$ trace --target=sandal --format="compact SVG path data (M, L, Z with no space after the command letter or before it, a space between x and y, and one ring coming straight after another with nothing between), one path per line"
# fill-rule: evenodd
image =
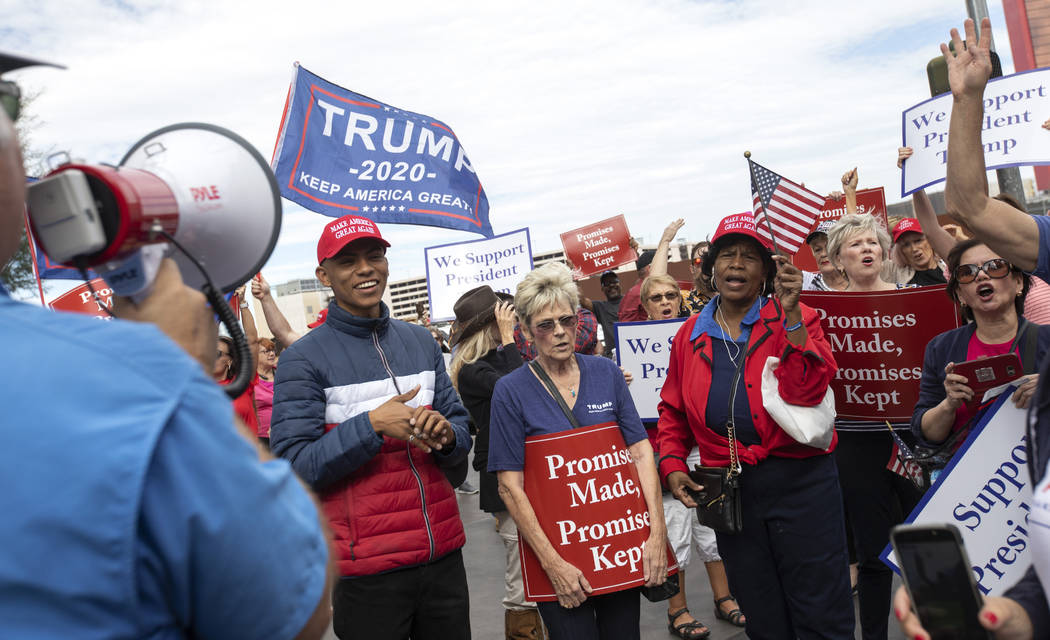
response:
M738 607L727 613L722 612L721 604L728 601L735 601L735 598L731 595L714 600L715 610L715 614L717 619L726 621L735 626L740 627L745 627L746 622L741 620L744 616L743 612Z
M709 637L712 632L705 625L698 620L684 623L678 625L674 625L674 621L680 616L690 611L687 607L674 612L668 612L668 618L669 622L668 627L669 632L685 640L703 640Z

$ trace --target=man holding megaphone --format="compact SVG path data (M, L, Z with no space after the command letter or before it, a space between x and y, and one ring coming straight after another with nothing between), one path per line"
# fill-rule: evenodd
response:
M116 299L116 315L158 326L59 313L17 302L0 286L0 334L4 337L7 362L0 384L0 487L0 620L5 638L141 637L252 638L322 638L330 616L327 547L314 502L284 462L270 458L236 428L229 400L205 374L215 358L216 325L201 293L186 286L173 260L162 261L148 293L136 301ZM0 79L0 265L6 264L18 247L25 203L25 181L18 141L12 123L20 108L18 85ZM0 53L0 73L42 62Z
M372 220L349 214L326 224L318 243L316 276L334 292L325 322L283 350L276 376L270 438L273 452L291 461L296 472L319 493L335 539L340 575L333 598L335 632L341 639L396 640L466 640L470 638L468 590L461 549L466 540L455 494L442 470L464 461L471 446L466 414L446 372L441 350L426 328L393 319L382 299L388 277L387 243Z

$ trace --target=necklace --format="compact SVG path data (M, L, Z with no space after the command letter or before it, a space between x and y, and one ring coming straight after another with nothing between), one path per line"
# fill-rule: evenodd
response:
M741 348L732 338L729 330L728 323L725 319L720 303L717 309L718 317L716 320L724 333L725 339L722 340L724 347L734 367L738 366L737 358L739 357ZM730 352L729 345L731 341L733 345L736 353Z
M575 384L569 384L567 385L560 382L557 382L558 385L564 387L569 391L572 398L576 398L577 392ZM570 371L570 378L572 374Z

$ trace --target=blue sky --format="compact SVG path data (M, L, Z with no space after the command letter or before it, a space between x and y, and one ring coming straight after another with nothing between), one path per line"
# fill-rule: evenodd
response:
M899 201L899 174L895 164L902 110L929 97L924 66L966 14L963 0L887 0L877 3L844 3L821 0L712 2L659 1L374 3L351 2L105 1L22 3L0 0L7 25L1 30L2 48L65 63L69 70L29 69L15 75L26 89L43 91L32 108L43 123L32 135L36 147L69 151L76 159L114 163L143 135L174 122L199 121L226 127L245 137L270 159L294 61L331 81L393 105L438 117L455 129L487 191L495 233L530 226L534 250L556 249L560 232L623 212L633 233L654 242L667 222L681 216L687 221L678 238L702 239L724 215L751 209L745 150L758 162L823 194L837 188L841 173L858 165L862 187L885 186L889 202ZM273 283L313 275L316 240L326 219L285 200L283 234L263 274ZM423 274L423 247L476 238L464 232L385 224L393 280ZM993 27L1005 68L1012 69L1000 3L992 2Z

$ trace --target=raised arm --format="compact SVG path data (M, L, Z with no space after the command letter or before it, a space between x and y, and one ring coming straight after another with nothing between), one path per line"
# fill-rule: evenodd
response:
M677 233L684 224L684 219L680 218L671 222L665 229L660 239L650 266L650 276L663 275L667 274L668 256L669 247L671 242Z
M265 320L269 329L285 348L300 338L300 334L294 331L272 297L269 284L260 274L257 279L251 280L252 293L260 302Z
M251 354L251 370L254 374L258 367L260 345L258 333L250 305L245 298L246 288L243 284L237 291L237 295L240 306L241 316L241 322L244 332Z
M1024 270L1034 270L1037 266L1039 250L1039 230L1034 218L1002 202L988 197L985 165L981 138L984 90L992 70L990 55L991 30L990 19L983 18L979 41L972 20L965 20L966 47L956 29L950 30L954 53L942 42L941 49L947 62L950 87L953 95L953 106L950 120L945 195L948 212L968 228L993 251Z
M856 167L842 175L841 182L846 201L846 210L847 214L857 214L857 202L856 191L858 183L858 172Z

